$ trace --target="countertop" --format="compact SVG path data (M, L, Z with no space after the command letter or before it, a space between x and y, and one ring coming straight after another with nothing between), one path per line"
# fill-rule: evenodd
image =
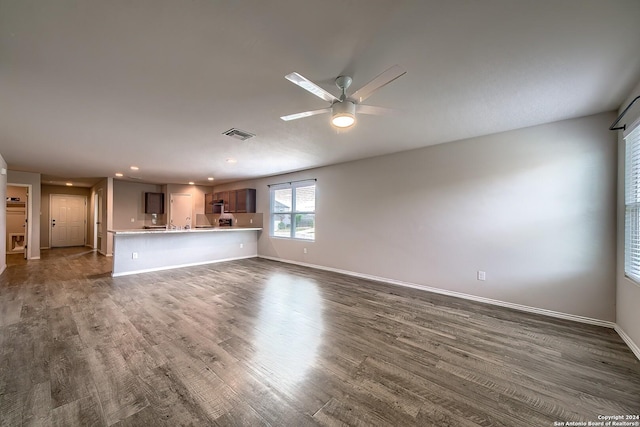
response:
M213 228L203 228L181 229L130 229L112 230L108 230L109 233L113 233L115 235L126 235L149 234L161 234L168 233L166 234L183 233L201 233L222 232L245 231L259 231L263 229L260 227L215 227Z

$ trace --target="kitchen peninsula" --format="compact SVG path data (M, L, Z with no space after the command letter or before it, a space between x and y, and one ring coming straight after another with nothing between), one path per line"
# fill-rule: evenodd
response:
M217 227L204 229L154 230L143 229L123 230L108 230L114 237L113 270L112 277L218 262L255 257L257 256L257 245L258 233L263 229L258 227Z

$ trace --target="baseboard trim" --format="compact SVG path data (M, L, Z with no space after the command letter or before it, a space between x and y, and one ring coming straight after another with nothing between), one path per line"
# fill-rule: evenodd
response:
M618 334L628 346L637 358L640 360L640 348L624 331L617 323L614 329Z
M169 270L180 268L196 266L218 263L251 258L256 258L258 255L247 255L249 256L234 257L216 260L212 260L208 261L175 265L145 269L130 271L114 274L112 272L112 277L118 277L137 274L160 271Z
M616 324L613 322L587 317L529 306L461 293L403 281L365 274L329 267L261 255L257 257L274 261L298 265L311 268L333 272L394 285L413 288L435 293L459 298L484 303L505 307L521 311L538 314L573 321L616 329Z

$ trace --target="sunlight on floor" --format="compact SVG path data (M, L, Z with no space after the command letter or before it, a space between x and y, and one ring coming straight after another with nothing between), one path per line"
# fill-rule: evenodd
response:
M314 281L289 275L275 274L267 283L262 297L256 330L255 342L257 349L255 362L269 371L280 383L292 387L303 380L308 370L314 363L323 332L322 301L318 287Z

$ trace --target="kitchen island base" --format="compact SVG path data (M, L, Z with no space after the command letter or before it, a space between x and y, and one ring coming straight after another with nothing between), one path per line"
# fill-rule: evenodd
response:
M161 231L139 230L118 230L110 231L114 236L113 270L112 277L192 266L248 258L257 257L257 234L260 228L217 228L201 230L171 230Z

